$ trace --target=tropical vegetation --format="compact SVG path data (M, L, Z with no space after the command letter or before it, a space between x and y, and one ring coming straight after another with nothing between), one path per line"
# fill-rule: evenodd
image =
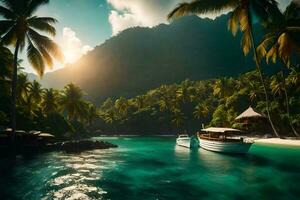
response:
M57 20L50 17L39 17L34 14L40 6L49 2L49 0L20 0L16 1L8 0L2 0L0 6L0 16L5 19L0 20L0 27L1 45L10 45L14 47L14 52L12 60L12 77L8 77L11 79L11 120L12 134L14 139L16 127L16 111L17 89L17 82L18 74L17 76L18 56L27 44L27 57L31 65L37 73L41 76L43 75L46 67L52 68L53 64L53 58L60 60L63 59L62 53L56 43L50 38L38 32L44 32L53 36L57 33L53 25Z
M38 74L42 76L47 66L51 67L53 63L53 58L61 59L62 55L57 45L49 38L38 33L37 30L55 35L53 24L57 21L52 18L37 17L32 15L39 6L49 2L45 0L17 1L3 0L0 9L0 14L6 19L0 21L1 38L0 49L0 125L27 130L39 130L53 133L59 138L88 136L88 133L123 134L148 134L177 133L181 131L195 132L203 126L220 126L245 128L235 121L236 117L249 106L268 117L270 127L257 124L254 130L263 134L273 132L277 135L288 135L299 136L300 128L300 80L299 53L300 42L299 5L292 2L283 13L278 9L274 0L237 0L223 1L218 3L205 0L199 0L181 4L168 15L172 18L192 13L203 13L220 11L226 9L232 10L228 24L231 31L236 34L239 29L242 34L241 44L245 56L252 48L256 67L256 71L251 71L236 77L222 77L213 79L193 81L189 80L168 85L164 85L134 97L109 98L102 102L88 102L88 97L80 87L72 83L68 84L61 90L50 88L43 88L38 81L29 81L27 74L19 67L22 61L18 59L18 54L27 43L27 55L28 59ZM270 75L263 73L262 63L265 59L268 65L270 59L277 64L281 61L282 70ZM253 26L255 17L263 26L265 34L260 43L254 41ZM6 47L11 44L14 48L14 54ZM14 108L7 107L11 102Z
M262 50L259 52L264 52L262 56L273 57L274 62L278 53L284 62L289 64L290 58L293 48L297 48L295 43L286 41L298 33L299 36L299 5L293 2L291 4L287 9L285 13L281 13L275 0L231 0L219 1L197 0L191 1L193 2L179 4L174 10L169 13L168 18L171 19L190 14L203 14L220 12L229 10L231 13L228 22L228 28L232 33L235 36L240 29L242 35L241 40L241 46L244 54L247 55L252 48L256 68L264 91L267 115L271 126L276 136L280 136L277 131L270 112L270 101L264 75L262 69L260 57L256 48L256 44L253 27L255 23L259 23L266 27L276 29L271 31L271 36L268 35L264 42L267 43L266 40L270 43L270 37L275 38L279 50L276 54L273 47L268 53Z
M249 106L251 106L261 113L266 115L267 109L264 97L264 91L259 80L259 74L255 71L243 74L237 78L225 77L215 79L199 81L194 81L186 80L178 84L164 85L158 88L150 90L146 93L135 97L126 99L122 97L114 100L110 98L103 102L99 109L100 118L94 126L95 129L100 129L104 132L111 133L158 134L163 133L167 134L171 133L175 134L181 131L195 132L202 128L202 124L209 126L217 126L243 128L239 124L235 122L235 118ZM299 108L300 98L299 92L300 86L291 82L299 79L300 67L294 67L290 73L286 73L286 80L290 83L286 85L289 95L288 102L290 109L289 117L286 112L286 100L284 92L278 92L278 88L282 88L282 81L274 82L282 77L281 72L265 79L270 98L270 112L273 116L276 128L281 135L286 135L295 136L291 126L287 126L290 120L295 130L300 131L300 112ZM272 133L271 128L266 126L265 123L259 124L255 128L256 133Z

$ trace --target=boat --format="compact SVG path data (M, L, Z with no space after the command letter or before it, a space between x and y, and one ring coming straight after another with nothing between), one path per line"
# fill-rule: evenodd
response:
M176 140L176 144L179 146L186 147L186 148L190 148L191 138L186 134L182 134L178 136Z
M202 129L200 134L199 132L198 134L198 138L200 145L201 148L211 151L223 153L240 154L246 154L249 150L252 144L254 143L253 140L237 135L241 135L242 131L237 129L227 128L213 127L209 127L211 128Z

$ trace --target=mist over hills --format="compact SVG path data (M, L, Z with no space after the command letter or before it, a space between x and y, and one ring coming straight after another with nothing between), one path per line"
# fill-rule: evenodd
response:
M236 76L244 72L254 69L254 63L252 60L252 56L244 57L240 47L240 36L234 38L227 29L227 22L228 16L224 15L214 20L204 19L194 16L184 17L175 21L169 25L162 24L153 28L145 28L137 27L128 29L111 38L77 61L75 64L69 65L62 69L46 74L41 81L44 87L48 87L61 88L65 85L71 82L78 84L88 95L89 99L95 102L99 102L108 97L120 97L118 96L131 97L143 93L148 90L159 86L163 84L169 84L182 81L186 79L196 80L213 78L223 76Z

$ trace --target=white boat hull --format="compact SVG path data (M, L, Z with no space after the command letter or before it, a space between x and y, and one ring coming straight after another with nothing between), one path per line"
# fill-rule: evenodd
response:
M200 147L207 150L217 152L224 153L243 154L247 153L253 143L251 142L248 143L244 142L237 142L215 141L207 140L199 138L200 143Z
M177 139L176 142L177 145L180 146L188 148L190 148L190 139L185 139L187 138L183 139Z

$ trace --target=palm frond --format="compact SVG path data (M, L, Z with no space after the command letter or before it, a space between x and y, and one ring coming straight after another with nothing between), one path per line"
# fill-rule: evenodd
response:
M16 33L16 27L14 26L12 27L2 36L1 41L4 45L15 45L16 43L17 38Z
M16 16L20 16L24 14L23 10L28 7L28 4L33 0L1 0L3 4L4 4L6 8L10 9Z
M232 12L228 21L228 29L231 30L232 34L235 36L239 28L239 21L241 17L242 9L240 6L238 7Z
M251 36L249 32L248 31L244 33L243 34L241 41L241 44L244 55L247 55L250 51L250 50L252 47L251 40Z
M39 7L45 4L49 3L49 0L30 0L26 8L27 8L26 10L26 14L27 16L31 16Z
M290 55L292 55L293 49L293 45L291 40L288 34L289 33L282 33L278 39L278 51L279 55L286 65L289 66L290 64Z
M269 62L269 60L272 59L272 62L275 63L276 63L278 52L277 44L276 44L272 46L269 50L266 55L266 60L268 64Z
M28 18L28 22L29 26L35 29L42 31L44 31L54 36L56 35L56 31L54 27L50 24L53 24L57 22L57 20L53 18L49 17L33 17L29 19Z
M41 78L43 75L45 70L45 66L43 58L41 54L31 41L29 37L28 38L27 56L30 63L34 69L38 74Z
M50 68L48 69L52 69L53 67L53 58L51 56L45 49L42 48L40 49L39 50L43 57L44 61L45 62L46 62L48 67Z
M10 28L14 25L14 21L10 20L1 20L0 23L0 35L2 35L8 32Z
M272 47L277 44L278 36L278 34L270 33L268 34L266 34L262 42L258 45L257 50L258 56L260 61L261 60L267 55L268 50ZM267 58L267 62L268 64L268 60Z
M48 51L48 53L58 60L61 61L63 61L63 55L59 47L54 41L49 38L45 36L40 34L34 30L33 29L29 29L28 34L31 40L33 41L34 45L38 47L38 49L44 49Z
M36 21L50 24L54 24L58 22L58 20L54 18L50 17L40 17L34 16L30 18L29 17L28 22Z
M189 3L181 3L167 15L169 20L183 16L191 14L197 14L216 13L221 12L228 9L234 9L237 5L238 7L239 0L225 0L219 1L221 0L216 1L208 0L195 0Z
M17 17L14 12L13 12L7 8L3 6L0 6L0 15L7 19L15 19Z

